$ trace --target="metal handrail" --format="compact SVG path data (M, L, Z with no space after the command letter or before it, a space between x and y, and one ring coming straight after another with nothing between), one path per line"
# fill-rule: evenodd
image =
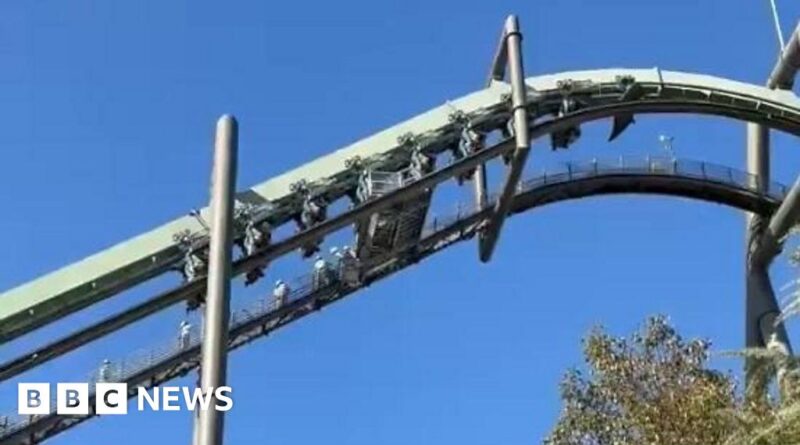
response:
M586 162L569 162L552 172L545 172L531 179L520 182L519 192L524 193L543 186L564 183L583 178L614 174L635 175L656 175L695 178L713 182L738 186L757 194L782 201L788 189L775 181L762 188L758 176L728 167L701 161L684 160L668 157L622 157L610 162L603 162L596 159ZM202 337L199 329L192 328L188 342L183 343L177 338L154 347L136 351L126 358L112 364L108 372L101 378L99 368L93 371L87 376L90 384L101 382L123 382L161 363L167 362L189 349L198 347ZM471 217L496 202L497 194L493 194L488 197L485 208L476 209L459 201L456 205L456 211L443 218L430 215L422 231L422 238L432 235L453 224ZM280 309L269 296L255 301L250 300L247 305L232 311L230 325L231 330ZM293 279L287 304L308 297L321 289L315 288L313 273L305 273ZM12 415L0 417L7 420L0 427L0 438L23 428L35 418ZM330 292L340 292L341 280L330 284ZM417 208L408 208L405 213L413 214ZM338 268L337 263L331 263L334 268ZM94 395L93 386L90 393Z
M721 165L700 161L678 159L669 157L628 157L624 156L610 162L604 162L597 160L565 163L563 167L557 167L538 176L522 182L525 191L544 185L550 185L572 181L583 178L611 174L638 175L659 175L700 179L706 181L737 186L757 194L768 196L777 200L782 200L787 192L787 188L782 184L772 181L762 186L760 178L756 175Z

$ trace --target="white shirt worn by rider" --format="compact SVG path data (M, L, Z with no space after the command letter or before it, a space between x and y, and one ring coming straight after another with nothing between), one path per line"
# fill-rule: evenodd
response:
M282 299L287 297L289 293L289 288L287 284L286 283L282 283L277 286L276 287L274 291L274 297Z

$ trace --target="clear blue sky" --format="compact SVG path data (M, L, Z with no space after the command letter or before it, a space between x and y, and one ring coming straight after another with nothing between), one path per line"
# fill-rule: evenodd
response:
M241 124L241 189L482 86L503 18L510 12L521 15L526 69L530 75L585 68L654 67L707 73L762 84L774 62L777 46L766 0L598 1L594 0L458 2L454 1L225 2L193 1L12 1L0 3L0 117L4 158L0 166L1 246L0 288L5 289L83 257L187 212L207 199L212 125L220 113L236 113ZM475 243L465 243L230 356L230 377L236 405L227 418L227 443L335 444L526 444L539 442L553 423L560 408L556 386L565 369L580 362L580 337L597 322L627 333L649 314L666 313L685 334L712 337L718 350L738 348L743 340L743 217L736 210L673 198L613 197L558 204L515 218L507 225L493 264L478 264ZM678 156L744 166L744 125L735 121L682 117L644 117L616 143L607 144L608 121L585 127L585 137L567 153L552 154L544 143L534 146L530 168L570 159L659 152L658 133L673 135ZM138 414L94 420L53 440L55 444L187 444L192 423L187 413ZM181 311L177 309L23 377L27 380L55 380L85 376L103 357L122 358L134 349L172 340ZM0 356L9 357L36 342L144 296L140 291L1 349ZM794 181L800 156L790 137L774 137L774 177L785 183ZM800 14L800 6L779 0L787 34ZM271 276L301 272L303 263L278 266ZM0 388L0 406L14 408L14 391ZM785 283L791 271L775 267L776 283ZM249 293L268 293L267 281Z

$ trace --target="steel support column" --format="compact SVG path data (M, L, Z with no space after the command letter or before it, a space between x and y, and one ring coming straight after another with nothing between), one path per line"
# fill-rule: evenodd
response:
M767 271L767 263L761 261L758 253L764 231L764 220L758 215L746 213L746 244L747 248L746 263L745 343L748 348L761 347L768 341L771 331L767 333L762 332L760 322L766 314L778 310L777 304ZM760 124L747 123L747 171L758 181L757 186L762 193L768 186L770 177L769 142L769 130Z
M778 60L769 77L767 84L768 87L774 89L792 89L796 75L800 67L800 24L798 24L785 47L780 53Z
M789 340L783 325L775 326L775 320L780 311L769 277L768 268L771 261L780 251L781 242L800 217L800 177L787 195L779 208L768 222L755 215L747 214L747 270L746 287L747 291L746 308L746 347L763 347L773 334L790 350ZM758 178L759 186L763 192L770 184L770 154L769 129L761 125L750 123L747 127L747 164L748 172ZM786 46L780 53L778 60L767 81L767 87L771 89L791 89L800 66L800 24L792 34Z
M200 445L200 438L199 440L200 428L199 417L200 413L199 406L196 406L192 412L193 430L193 434L192 438L191 445ZM197 387L201 386L200 379L201 371L198 369Z
M745 289L746 293L745 310L745 344L747 348L765 347L773 334L788 348L789 342L783 325L776 326L775 321L780 312L768 271L768 262L762 261L758 252L763 239L765 221L761 216L746 212ZM747 123L746 151L747 171L756 182L757 189L763 193L768 189L770 181L770 162L769 129L762 125ZM760 402L764 396L764 379L759 373L759 363L748 357L745 362L745 381L747 398L752 402Z
M227 115L218 120L216 131L212 187L209 263L201 364L201 390L211 398L210 409L200 411L198 420L199 432L197 436L198 445L221 445L223 437L224 415L215 409L216 399L213 394L215 389L225 385L227 366L228 327L230 319L230 300L232 249L233 245L232 226L237 165L238 129L236 119Z
M481 164L474 170L473 177L475 192L475 201L476 209L481 210L487 205L487 174L485 164Z
M511 85L513 121L515 136L515 150L512 156L503 190L495 205L495 209L479 239L480 260L485 263L490 260L511 203L530 149L530 140L528 128L527 99L527 88L525 84L521 44L522 37L517 17L512 15L506 20L504 37L509 75Z
M800 218L800 178L798 178L780 207L770 220L768 225L763 228L763 233L759 233L759 238L755 244L751 246L753 261L767 264L779 253L781 243L783 239ZM782 52L767 82L767 86L772 89L791 89L800 66L800 23L792 34L786 46ZM753 156L752 162L758 163L760 158L766 159L767 165L769 161L769 143L768 130L761 125L748 124L748 167ZM768 175L764 182L768 183Z

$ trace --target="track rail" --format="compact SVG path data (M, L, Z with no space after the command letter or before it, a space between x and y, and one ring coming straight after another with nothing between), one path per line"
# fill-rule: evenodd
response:
M517 213L538 206L568 199L576 199L594 195L620 193L646 193L688 197L727 205L763 215L770 214L786 194L786 187L775 183L769 184L761 194L757 178L744 172L704 162L662 158L621 158L615 160L565 164L563 167L525 181L522 187L528 191L515 197L513 211ZM45 363L150 315L182 301L198 292L202 282L193 287L182 286L165 292L134 307L54 341L16 359L0 364L0 381L7 380L35 367Z
M761 187L758 178L740 171L708 163L664 158L622 158L612 161L595 161L567 164L562 168L522 182L511 206L512 215L545 205L572 199L615 193L660 194L704 200L766 215L773 213L787 192L784 186L774 183ZM419 243L403 246L365 265L366 275L362 286L352 287L337 285L315 290L311 287L309 276L301 279L286 307L276 308L264 302L233 314L229 349L234 350L345 297L424 259L453 244L473 237L490 214L495 198L491 198L484 209L460 213L451 218L431 219ZM186 374L198 366L200 353L199 338L194 338L190 347L180 350L174 344L157 353L148 352L145 359L125 361L133 364L115 371L116 380L129 383L130 397L134 397L138 387L150 388ZM24 444L37 443L82 423L96 414L73 417L52 415L13 422L5 434L0 434L0 444ZM12 368L3 367L6 373Z
M528 113L536 124L531 127L531 136L535 138L598 119L642 113L690 113L716 115L757 123L800 136L800 100L790 92L779 91L710 76L650 69L641 70L609 69L604 70L569 72L526 79L529 88ZM0 341L8 341L45 324L173 269L181 257L176 252L176 246L162 230L157 236L146 234L136 238L136 244L124 244L7 292L0 296L4 303L0 316ZM240 199L271 203L273 208L257 218L279 224L290 220L298 213L300 200L290 189L295 180L307 179L310 191L331 200L348 195L355 186L357 174L345 161L357 156L363 156L362 164L388 167L401 165L408 161L409 149L396 137L411 131L427 152L434 154L452 149L459 139L458 120L450 119L452 112L446 105L338 151L330 156L288 173L240 195ZM511 114L504 95L508 93L508 84L495 81L488 88L453 102L455 108L463 107L464 117L481 131L490 132L503 129ZM269 249L243 262L248 265L258 264L278 250ZM171 229L196 226L183 221ZM483 156L483 162L492 158ZM573 104L565 109L564 103ZM328 233L320 230L317 235Z

